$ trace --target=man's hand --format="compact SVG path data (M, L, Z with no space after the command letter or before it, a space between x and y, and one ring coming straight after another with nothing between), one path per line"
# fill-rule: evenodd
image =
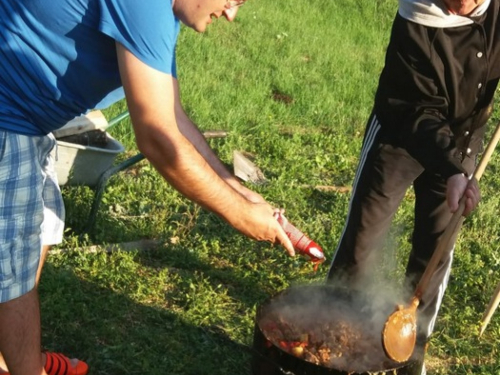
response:
M276 244L282 245L290 256L295 256L295 250L291 242L286 233L274 215L277 209L273 208L267 203L252 203L248 200L243 214L242 210L236 210L238 223L229 223L247 237L260 241L267 241Z
M470 180L462 174L456 174L447 179L447 203L452 213L456 212L459 207L459 202L463 195L465 198L465 203L463 216L466 216L472 212L477 206L481 198L479 186L477 181L474 177Z

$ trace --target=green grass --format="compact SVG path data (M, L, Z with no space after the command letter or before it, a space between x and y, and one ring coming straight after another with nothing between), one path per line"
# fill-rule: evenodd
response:
M255 308L271 296L293 285L322 281L328 268L322 266L316 274L302 258L289 259L281 248L247 240L214 215L192 204L167 185L145 160L109 179L92 235L82 235L94 193L87 187L64 187L63 192L67 207L67 230L65 242L48 259L40 285L44 347L88 360L92 374L120 375L125 374L249 375L250 354L240 345L251 345ZM322 245L330 260L343 227L349 193L313 190L304 185L351 186L366 119L370 112L392 20L397 8L397 0L274 1L252 0L241 9L234 24L219 20L203 35L184 28L178 46L178 70L185 109L202 130L228 130L227 138L209 140L211 145L230 168L234 149L250 152L270 182L253 188L277 206L286 208L288 218ZM497 344L500 334L500 315L495 315L482 338L477 339L479 320L500 278L499 229L498 219L499 163L496 154L482 179L483 201L477 212L465 222L458 245L451 281L429 349L428 362L432 374L500 374ZM400 279L408 250L412 221L412 197L410 193L396 216L385 257L386 271ZM83 247L135 241L154 238L160 245L149 251L85 252L74 250ZM137 153L129 120L125 120L109 131L125 145L127 150L120 161ZM104 112L109 119L126 109L122 101Z

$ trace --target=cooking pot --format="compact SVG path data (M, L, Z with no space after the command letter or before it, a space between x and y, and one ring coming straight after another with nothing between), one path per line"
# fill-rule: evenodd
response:
M392 301L385 304L362 292L329 285L311 285L290 288L267 300L257 310L253 341L252 375L377 375L420 375L423 362L423 345L417 345L414 355L406 362L398 363L388 358L383 350L381 334L386 317L394 308ZM295 333L305 337L314 337L340 327L348 329L344 332L356 332L351 339L345 336L340 344L326 343L331 347L336 346L337 357L327 364L310 361L284 345L283 332L289 329ZM336 332L330 332L322 338L340 336L340 329ZM287 339L295 341L299 335L292 335ZM271 327L288 327L277 331Z

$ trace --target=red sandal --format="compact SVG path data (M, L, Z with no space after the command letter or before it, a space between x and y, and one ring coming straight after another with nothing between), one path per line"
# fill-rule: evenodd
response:
M45 367L44 365L45 370L48 375L86 375L88 371L88 366L85 362L78 360L76 366L72 366L69 358L64 355L60 353L45 352L46 358ZM0 375L11 375L8 373L3 373Z
M60 353L45 352L46 358L45 366L45 370L48 375L86 375L88 371L88 366L85 362L78 360L77 364L73 367L71 363L69 358L64 355Z

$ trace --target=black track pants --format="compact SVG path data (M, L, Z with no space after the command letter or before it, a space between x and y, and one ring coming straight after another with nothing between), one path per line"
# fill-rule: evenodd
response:
M445 195L446 183L439 175L425 171L422 166L403 149L380 142L380 126L375 115L372 115L367 125L358 167L355 178L345 226L328 275L330 282L349 276L349 280L356 283L363 279L367 279L378 268L377 263L394 216L408 188L413 184L415 194L414 225L412 239L412 248L406 270L406 282L414 289L451 217ZM421 300L419 308L419 333L428 337L432 331L442 298L447 285L453 257L453 244L442 260ZM468 173L473 173L474 159L467 157L464 163Z

